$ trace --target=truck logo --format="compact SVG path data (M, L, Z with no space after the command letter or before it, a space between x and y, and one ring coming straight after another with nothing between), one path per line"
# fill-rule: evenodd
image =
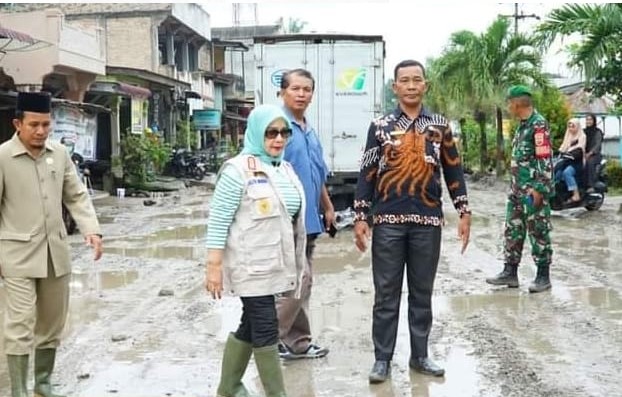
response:
M271 81L274 86L280 89L282 77L285 72L287 72L287 69L281 69L272 73L271 77Z
M367 68L349 68L344 70L339 74L336 85L337 87L337 95L368 95L365 91Z

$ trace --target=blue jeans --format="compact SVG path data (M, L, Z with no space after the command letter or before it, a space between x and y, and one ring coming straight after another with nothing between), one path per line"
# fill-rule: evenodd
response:
M563 170L558 170L555 176L556 180L563 179L567 186L568 191L574 191L578 189L577 183L575 178L576 172L575 168L571 165L567 165Z

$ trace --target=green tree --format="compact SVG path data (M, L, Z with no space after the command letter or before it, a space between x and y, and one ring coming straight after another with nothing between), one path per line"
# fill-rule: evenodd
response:
M456 107L455 103L462 103L467 105L471 114L480 127L480 170L484 171L488 165L486 127L494 111L497 131L496 160L497 176L501 177L504 171L505 153L502 121L506 90L511 84L522 83L544 86L547 82L541 71L541 57L533 37L524 35L514 35L507 19L499 16L485 32L479 35L469 31L460 31L453 34L441 57L432 62L431 84L448 97L440 105L445 107L447 112L462 111L463 105Z
M177 121L176 126L176 137L175 148L186 148L192 150L196 149L198 145L198 139L196 127L194 123L188 122L186 118L182 118Z
M288 34L292 34L301 33L308 24L308 22L297 18L289 18L286 22L282 16L275 22L282 27L283 33Z
M171 148L157 135L147 131L142 134L135 134L127 132L123 135L120 143L121 153L121 161L123 169L123 177L125 182L129 185L136 187L143 187L144 183L154 179L155 174L161 173L171 154Z
M622 4L615 3L599 4L577 4L571 3L554 10L548 15L546 19L537 29L539 40L546 46L550 46L556 38L577 35L581 38L579 43L566 46L570 56L570 65L583 72L586 83L594 89L594 95L600 96L606 93L614 95L618 104L622 104L622 45Z
M392 78L385 82L384 89L384 99L385 113L389 112L396 108L398 102L394 92L393 91L393 86L394 80Z

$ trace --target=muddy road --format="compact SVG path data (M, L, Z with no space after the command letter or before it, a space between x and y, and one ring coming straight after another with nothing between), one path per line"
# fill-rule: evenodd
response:
M506 185L469 184L473 215L472 242L466 254L461 256L455 228L456 216L449 206L434 300L435 321L430 340L430 354L447 369L445 380L432 379L408 371L409 354L405 291L402 302L400 326L391 382L376 386L368 385L367 374L374 360L371 339L371 312L373 297L369 252L361 254L353 246L351 230L342 230L335 239L321 238L316 251L312 325L318 342L331 348L331 353L324 359L283 364L289 397L350 396L461 396L544 396L548 397L622 396L622 216L619 212L622 198L608 197L600 212L569 211L553 216L554 266L552 270L553 290L532 296L525 289L536 273L526 244L519 289L499 289L485 284L484 279L501 269L501 237ZM96 266L79 236L71 236L74 263L71 310L54 378L59 390L72 396L97 397L215 396L222 350L227 333L235 329L241 312L238 300L230 297L216 303L205 294L202 283L205 235L210 193L206 188L197 187L157 200L157 205L146 207L139 198L107 198L95 202L105 236L105 256ZM244 379L249 388L263 396L256 371L252 362ZM0 396L9 396L7 371L3 353L0 362ZM0 287L0 309L4 311L4 289Z

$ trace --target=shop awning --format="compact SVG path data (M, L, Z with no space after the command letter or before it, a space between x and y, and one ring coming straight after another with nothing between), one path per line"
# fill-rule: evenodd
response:
M150 90L146 88L140 87L125 83L119 82L103 82L99 81L91 84L89 88L89 92L103 93L107 93L113 95L122 95L141 98L149 98L152 94Z
M131 96L133 96L142 97L147 98L151 96L152 94L150 90L142 87L135 86L130 84L122 83L118 83L118 90Z
M188 99L202 99L202 96L198 93L194 91L188 90L186 90L185 93L185 98Z
M27 34L4 27L0 27L0 53L36 50L51 45L48 43L34 38Z
M51 98L52 106L65 105L78 107L85 110L96 113L105 113L110 112L110 109L96 104L83 102L79 102L63 99L55 98ZM8 91L6 92L0 92L0 110L15 109L17 100L18 92Z

